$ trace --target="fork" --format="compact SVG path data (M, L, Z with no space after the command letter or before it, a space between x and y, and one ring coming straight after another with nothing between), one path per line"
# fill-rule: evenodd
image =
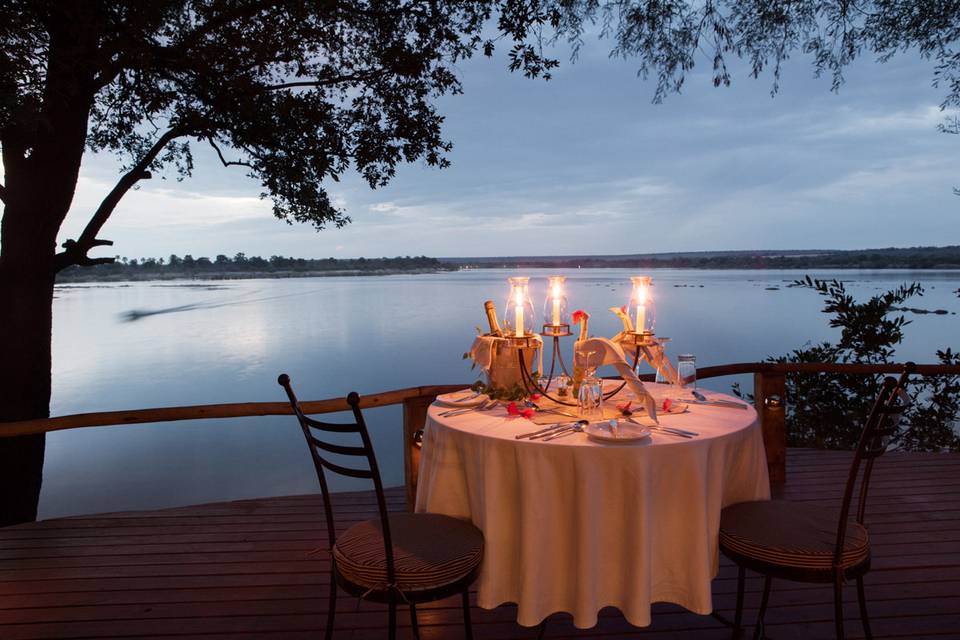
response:
M488 399L483 401L479 404L474 406L448 410L437 414L442 417L451 417L474 411L481 411L486 410L487 405L492 404L494 401Z
M526 401L525 404L528 407L533 409L538 412L547 413L553 413L570 417L576 418L580 417L575 414L555 408L545 408L540 406L532 401Z

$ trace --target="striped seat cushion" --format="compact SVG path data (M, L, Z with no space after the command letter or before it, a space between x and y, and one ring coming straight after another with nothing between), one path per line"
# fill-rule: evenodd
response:
M419 591L448 585L466 576L480 564L483 554L483 536L481 531L469 522L438 514L394 514L389 516L397 586L402 591ZM352 583L365 587L381 589L387 585L386 555L380 519L375 519L356 524L339 536L333 549L333 556L340 574Z
M779 566L804 569L832 570L839 515L836 511L812 504L774 500L759 502L748 502L732 505L722 510L719 536L721 548L742 556ZM844 568L854 567L868 558L870 550L867 530L852 520L847 527L841 562Z

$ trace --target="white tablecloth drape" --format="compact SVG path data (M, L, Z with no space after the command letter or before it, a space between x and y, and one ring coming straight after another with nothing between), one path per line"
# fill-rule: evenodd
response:
M695 405L685 414L660 416L661 424L700 432L692 441L660 434L635 444L602 444L579 434L549 442L517 440L513 436L538 428L523 418L507 418L504 409L439 418L440 406L429 409L420 464L416 510L469 519L485 533L485 555L478 583L478 605L488 609L510 601L518 605L518 623L532 627L554 612L570 612L578 628L594 627L600 608L616 606L633 626L649 626L652 602L672 602L702 615L712 612L711 581L718 569L718 529L721 508L737 502L770 498L765 454L755 411ZM664 393L650 385L655 396Z

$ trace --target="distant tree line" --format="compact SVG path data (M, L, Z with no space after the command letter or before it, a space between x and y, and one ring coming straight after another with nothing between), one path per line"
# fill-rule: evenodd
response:
M117 256L114 262L81 269L76 266L59 273L58 281L138 280L199 277L213 278L248 277L252 275L264 277L281 277L319 275L334 273L381 273L434 271L456 269L456 267L427 256L405 256L373 258L331 258L311 259L288 257L274 255L268 258L237 253L232 257L221 254L212 259L206 256L194 257L189 254L182 256L131 258Z
M459 266L483 268L503 266L527 268L670 268L705 269L960 269L960 246L933 247L891 248L841 251L741 252L729 252L620 256L509 257L501 260L487 259L480 260L467 258L450 262Z

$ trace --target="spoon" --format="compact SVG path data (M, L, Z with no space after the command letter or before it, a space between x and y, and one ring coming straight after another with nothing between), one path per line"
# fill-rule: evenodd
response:
M543 438L542 441L545 442L577 433L583 432L584 428L590 422L586 420L581 420L567 428L550 434L549 437Z

